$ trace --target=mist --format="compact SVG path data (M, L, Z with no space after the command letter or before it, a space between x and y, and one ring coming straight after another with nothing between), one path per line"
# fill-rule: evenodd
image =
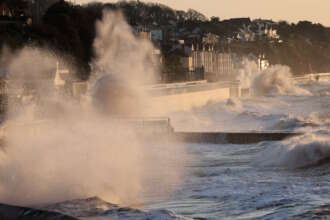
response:
M44 204L79 198L98 196L110 202L125 205L136 205L144 202L148 195L155 193L168 195L179 186L184 176L184 163L187 159L184 148L181 144L154 141L148 142L142 140L134 129L123 120L119 120L100 113L91 102L84 103L83 107L70 97L59 93L52 85L52 75L45 77L44 73L49 73L55 67L57 61L66 65L66 61L61 59L62 55L58 55L45 48L31 48L27 47L15 54L9 66L10 73L13 79L23 79L27 77L31 81L30 85L38 99L32 98L20 104L18 112L15 102L9 102L10 119L3 126L7 134L6 145L0 153L0 202L17 205L29 205ZM153 49L152 44L148 41L136 38L121 14L107 11L103 14L103 19L96 24L97 36L94 43L96 58L93 62L93 76L89 81L91 97L95 86L106 75L111 75L128 84L138 97L139 106L126 106L132 115L143 116L143 108L148 99L148 95L142 91L143 85L153 82L157 75L157 67L151 62L150 55ZM17 92L25 80L15 80L12 89ZM74 73L75 67L65 66Z
M300 87L294 82L293 75L289 67L282 65L273 65L266 69L260 71L256 63L252 61L245 59L243 62L243 68L240 69L237 79L240 80L242 88L249 88L251 95L256 96L282 95L311 95L310 92Z

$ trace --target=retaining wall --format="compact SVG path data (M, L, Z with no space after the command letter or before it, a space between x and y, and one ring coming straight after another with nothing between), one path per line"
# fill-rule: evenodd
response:
M160 113L160 114L168 112L189 110L194 107L200 107L207 104L209 102L213 102L217 101L226 100L232 97L240 97L241 93L239 83L237 82L208 83L203 83L199 82L195 84L189 83L183 84L163 85L166 87L151 88L149 91L152 96L152 107L157 108L156 112Z

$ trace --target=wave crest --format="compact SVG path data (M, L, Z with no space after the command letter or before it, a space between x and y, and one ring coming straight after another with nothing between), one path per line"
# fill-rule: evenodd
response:
M317 165L324 162L330 162L330 132L327 130L320 130L313 132L309 133L293 138L284 141L279 143L275 142L268 145L270 146L258 156L255 162L258 166L274 167L282 167L292 169L302 168Z

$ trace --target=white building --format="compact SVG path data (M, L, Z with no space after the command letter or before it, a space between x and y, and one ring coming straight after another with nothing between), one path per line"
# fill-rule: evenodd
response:
M57 66L55 75L54 84L55 88L59 89L63 89L65 87L70 74L70 71L67 69L60 69L59 64L59 62L57 62Z
M260 20L255 20L255 21L257 28L257 35L260 37L265 37L269 39L278 40L280 39L280 37L277 32L277 31L274 26L275 23L271 22L264 21L259 19Z
M267 69L270 65L269 61L265 58L265 55L260 55L258 59L258 67L259 71L262 71Z
M247 42L251 41L255 41L255 38L256 34L251 30L251 26L249 25L250 26L243 25L243 26L239 31L237 34L236 38L241 41L245 41Z
M277 30L272 28L267 28L264 30L264 34L270 39L278 39L281 37L277 34Z
M257 36L260 39L264 39L273 40L279 42L280 42L280 37L275 28L275 23L273 22L260 20L256 20L251 24L247 26L245 25L244 24L242 28L240 28L236 36L237 39L241 41L247 41L245 42L251 41L255 41Z

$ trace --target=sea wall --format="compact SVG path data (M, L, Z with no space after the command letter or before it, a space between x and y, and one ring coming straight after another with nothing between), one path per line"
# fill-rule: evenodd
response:
M166 84L154 86L154 87L149 89L149 91L152 95L152 102L153 106L157 108L157 113L165 113L169 111L183 111L191 109L193 107L199 107L204 105L209 102L225 100L234 97L240 97L241 93L239 83L235 82L208 83L203 81L194 82L173 84Z
M297 133L282 131L270 131L260 132L253 131L249 132L193 132L175 132L172 134L176 140L180 140L187 143L194 143L225 144L237 144L237 145L241 144L245 145L248 144L252 144L267 141L280 141L292 137L302 135L302 133Z
M311 74L307 74L302 76L294 77L294 80L298 83L308 83L314 81L330 81L330 73L315 73Z

